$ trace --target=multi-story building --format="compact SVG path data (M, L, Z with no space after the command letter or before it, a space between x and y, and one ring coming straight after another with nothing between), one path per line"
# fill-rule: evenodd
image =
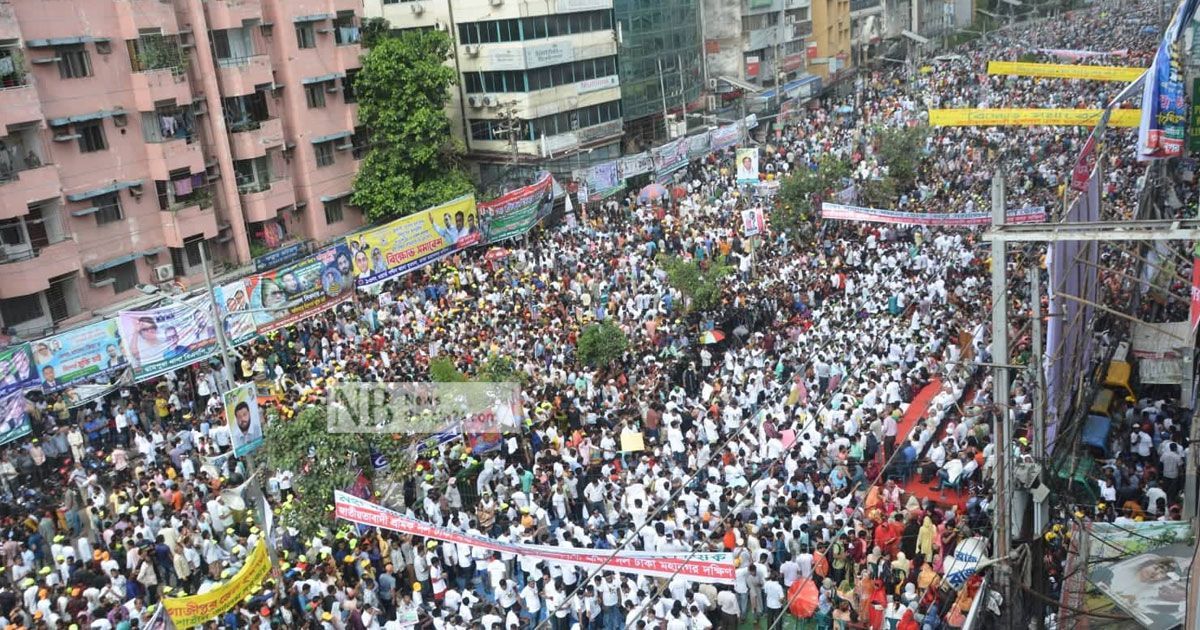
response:
M720 101L740 95L746 89L782 85L788 92L793 90L787 86L807 83L796 79L805 75L809 57L814 56L813 42L814 24L813 4L815 0L703 0L704 18L705 55L710 86L717 95L717 108L721 105Z
M366 0L365 15L387 19L391 29L432 28L448 32L454 44L450 63L459 75L447 108L453 133L462 140L485 188L513 171L514 161L518 172L537 167L562 175L593 163L619 156L623 116L612 0L557 0L537 3L509 0Z
M0 277L0 328L29 336L78 321L140 296L139 285L200 278L202 247L216 259L235 265L291 239L323 240L362 225L362 214L346 205L358 152L354 150L356 108L349 79L359 64L357 0L0 0Z
M813 24L813 38L809 46L810 72L819 76L828 84L844 74L851 65L851 0L813 0L812 8Z
M619 31L619 66L627 149L632 152L640 151L658 140L666 140L671 125L663 125L664 113L685 123L681 115L703 107L704 76L701 49L701 0L614 0L614 11ZM683 131L686 125L676 124L674 130Z

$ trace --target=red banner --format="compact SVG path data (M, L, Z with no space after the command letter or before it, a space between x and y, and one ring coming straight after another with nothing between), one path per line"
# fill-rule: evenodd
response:
M1096 135L1095 130L1089 135L1083 148L1072 170L1070 187L1074 190L1081 192L1085 192L1088 187L1088 182L1095 167L1097 161L1096 148Z
M397 512L346 493L335 490L335 513L338 518L354 523L497 552L510 553L545 561L596 569L603 566L604 570L663 578L669 578L675 575L698 582L733 584L735 569L731 554L724 552L704 552L671 554L627 551L587 550L536 545L505 543L491 538L471 535L402 516Z
M1194 335L1200 322L1200 242L1194 247L1194 254L1192 272L1192 279L1190 309L1190 315L1189 320L1191 325L1191 329Z

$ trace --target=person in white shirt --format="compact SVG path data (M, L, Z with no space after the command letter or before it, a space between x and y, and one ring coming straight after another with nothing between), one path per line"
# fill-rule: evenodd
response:
M768 623L773 624L778 617L783 613L784 607L784 590L779 578L779 574L773 571L768 579L764 581L762 590L765 609Z

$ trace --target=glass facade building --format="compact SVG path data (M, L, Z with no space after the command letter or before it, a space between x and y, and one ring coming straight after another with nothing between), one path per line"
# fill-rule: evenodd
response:
M623 116L634 140L647 141L647 132L654 130L653 135L661 138L664 134L664 125L653 117L661 119L663 107L663 86L666 93L667 109L674 113L679 112L685 102L694 107L703 91L701 49L700 0L614 0L614 14L622 36L618 51ZM663 77L660 84L659 71L660 60Z

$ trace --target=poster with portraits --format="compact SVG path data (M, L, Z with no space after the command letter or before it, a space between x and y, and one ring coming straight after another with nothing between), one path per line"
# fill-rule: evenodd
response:
M1143 626L1151 630L1167 630L1178 626L1184 619L1187 590L1187 580L1194 547L1177 543L1145 552L1115 563L1100 563L1089 572L1088 580Z
M103 320L39 340L31 344L34 366L44 391L51 392L61 391L76 383L96 380L113 374L126 366L126 357L122 355L117 320Z
M136 380L143 380L199 361L213 354L216 349L216 332L208 301L204 296L186 301L148 310L120 311L117 322L122 346Z
M253 384L247 383L224 393L223 398L225 412L228 423L234 454L239 457L245 456L262 446L264 439L261 415L258 405L256 388Z
M740 148L736 150L736 179L738 184L753 184L759 182L759 157L757 148Z

